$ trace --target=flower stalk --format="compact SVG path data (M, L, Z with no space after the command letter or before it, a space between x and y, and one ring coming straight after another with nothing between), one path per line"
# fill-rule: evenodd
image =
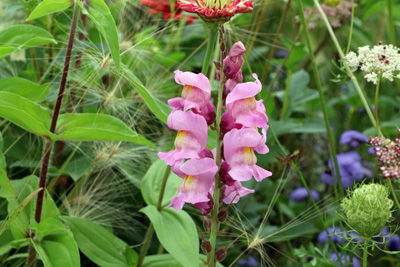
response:
M52 119L50 130L51 133L55 133L56 126L61 107L67 80L69 69L72 51L73 46L75 37L76 29L80 11L79 6L75 3L74 8L72 22L69 37L66 54L63 71L59 92L55 108ZM53 142L47 140L45 144L41 171L40 175L39 188L45 188L50 157L52 148L54 144ZM46 190L42 190L38 193L35 212L35 221L40 224L41 217L41 213L43 204L44 192ZM29 248L28 266L33 266L35 261L35 255L36 253L34 249Z
M223 62L226 55L225 37L224 26L220 23L220 33L221 65L221 70L220 85L218 93L217 109L216 122L217 138L216 155L216 164L220 170L221 162L221 138L220 140L221 133L221 129L220 125L222 114L222 101L224 85L225 81L225 77L223 69ZM212 213L212 224L210 236L210 241L212 249L210 255L209 267L214 267L216 263L215 260L216 242L217 236L217 232L219 228L218 216L219 210L220 189L219 187L220 181L219 176L219 172L215 175L214 198L214 205Z

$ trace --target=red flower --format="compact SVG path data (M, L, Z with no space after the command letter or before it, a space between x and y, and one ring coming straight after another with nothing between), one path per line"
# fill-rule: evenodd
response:
M149 14L162 14L164 19L170 19L171 17L171 9L170 5L169 0L141 0L140 4L144 6L147 6L151 8L148 11ZM176 2L175 7L175 11L174 18L175 20L179 20L183 18L187 19L188 23L192 23L196 18L197 17L191 16L182 15L182 10L180 9L178 4Z
M196 13L200 15L203 20L210 22L224 22L229 20L234 14L239 13L247 13L253 11L253 0L178 0L179 7L183 10L192 13Z

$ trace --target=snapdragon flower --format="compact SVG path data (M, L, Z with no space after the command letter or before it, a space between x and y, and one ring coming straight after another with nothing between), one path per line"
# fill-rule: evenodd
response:
M204 117L209 125L213 123L215 119L215 108L210 101L211 97L211 87L210 83L208 79L205 75L201 74L197 74L190 72L183 72L179 70L175 70L175 81L179 84L184 85L182 92L182 97L179 97L168 100L168 103L171 107L173 111L183 108L184 112L190 109L195 113L200 115Z
M239 13L247 13L253 11L253 0L178 0L179 7L183 10L192 13L197 13L204 21L211 22L215 22L219 23L228 21L234 14Z
M265 112L265 107L262 100L256 101L255 96L262 90L262 86L256 74L253 76L257 81L238 84L226 98L226 104L227 110L222 119L222 130L226 132L234 128L245 127L250 128L257 127L266 129L268 120L268 118Z
M380 76L387 79L392 82L396 78L400 78L400 49L392 44L387 45L383 45L381 41L380 43L372 48L371 50L369 46L358 47L358 54L353 52L349 52L345 57L345 59L349 64L352 68L359 68L367 74L363 77L369 82L373 82L376 85Z
M228 204L232 203L236 203L239 201L240 197L242 197L249 194L254 192L254 190L243 187L241 183L239 181L235 181L233 185L229 186L227 184L226 187L224 194L224 200L223 198L224 203Z
M183 159L200 158L200 154L204 152L208 139L207 124L205 119L201 116L190 112L186 112L178 110L171 113L168 117L167 125L172 129L178 131L175 141L175 149L166 153L162 152L158 153L159 159L165 160L166 164L172 166L178 161Z
M213 159L209 158L205 158L201 159L191 159L186 162L180 167L180 171L186 175L178 188L178 195L172 198L171 204L175 210L179 210L183 208L184 203L193 203L191 204L201 203L204 205L210 201L209 196L209 192L212 187L214 180L215 175L218 169L218 167Z
M242 129L233 129L225 134L223 141L224 145L224 156L231 169L228 172L233 179L237 181L245 181L249 180L254 176L257 181L260 181L267 177L272 175L272 173L256 165L257 161L257 158L254 153L255 151L261 154L265 154L269 152L269 148L265 145L266 137L265 129L263 135L260 135L257 130L250 128L246 128Z

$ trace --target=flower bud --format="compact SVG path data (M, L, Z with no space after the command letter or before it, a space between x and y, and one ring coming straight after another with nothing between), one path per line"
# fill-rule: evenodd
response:
M350 196L342 201L341 206L347 218L348 223L364 238L370 238L377 232L379 232L390 219L392 214L393 201L388 198L389 192L385 186L378 184L370 184L366 185L362 185L358 188L354 190Z
M219 222L224 222L226 219L228 215L228 210L225 206L225 208L222 208L219 212L217 216Z
M212 220L208 219L210 218L204 217L203 227L208 234L211 232L212 222Z
M222 247L218 249L215 253L215 257L218 262L219 262L223 261L226 257L227 255L227 251L228 247Z
M206 239L203 239L201 246L202 249L204 254L209 254L211 252L212 248L210 241Z

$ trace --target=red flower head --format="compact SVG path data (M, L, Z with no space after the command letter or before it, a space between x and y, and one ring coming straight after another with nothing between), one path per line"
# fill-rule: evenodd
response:
M195 13L199 14L201 18L205 21L210 22L225 22L229 20L234 14L239 13L247 13L253 11L253 0L178 0L179 7L183 10L191 13Z
M170 19L172 15L171 13L171 9L169 0L141 0L140 4L144 6L147 6L151 8L148 12L150 14L162 14L164 19ZM174 18L175 20L179 20L186 16L188 22L189 23L191 23L197 18L193 16L187 16L182 15L182 11L179 7L177 3L175 5L175 11Z

